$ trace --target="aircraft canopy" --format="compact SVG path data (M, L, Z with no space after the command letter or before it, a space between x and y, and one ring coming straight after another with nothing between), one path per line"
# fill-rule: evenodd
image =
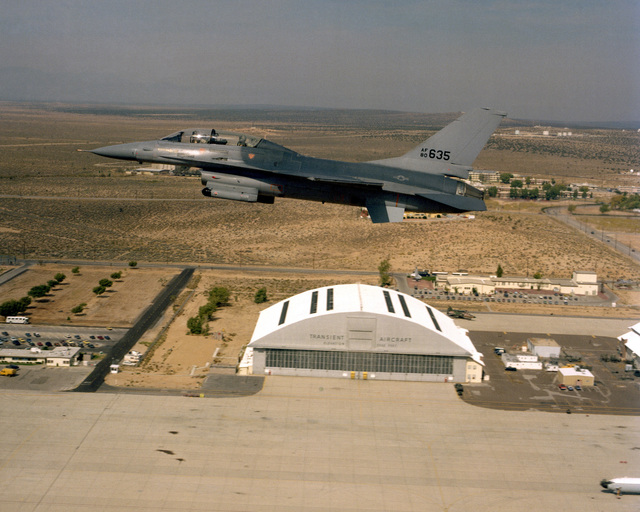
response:
M220 131L208 128L196 128L192 129L187 129L176 132L162 138L161 140L171 142L181 143L200 144L235 145L237 146L256 147L262 140L261 138L239 133Z

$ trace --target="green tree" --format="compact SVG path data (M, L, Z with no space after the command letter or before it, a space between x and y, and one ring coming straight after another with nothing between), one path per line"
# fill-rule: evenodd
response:
M608 204L604 204L604 203L600 206L599 211L603 214L608 212L610 208Z
M203 334L203 322L200 316L196 316L188 319L187 323L187 327L191 334Z
M133 268L137 266L137 261L132 261L134 260L130 261L129 261L128 265Z
M74 274L79 274L80 270L80 267L78 266L76 266L72 268L71 271Z
M391 266L388 257L380 262L378 267L379 275L380 286L389 286L391 283L391 278L390 274Z
M541 272L539 271L538 271L534 273L533 276L534 279L542 279L543 276Z
M585 186L581 186L579 189L579 190L581 193L581 197L584 199L586 199L589 191L589 187Z
M572 205L574 204L568 206L568 211L572 214L574 213L576 209L576 205Z
M209 302L199 308L198 315L203 321L207 321L212 319L212 314L218 309L213 303Z
M62 273L56 273L54 277L54 278L58 284L65 280L66 279L66 275Z
M28 295L29 296L34 298L38 298L43 297L50 291L50 286L46 284L35 286L29 290Z
M122 274L123 273L119 271L111 274L110 277L115 280L120 279Z
M499 279L500 278L503 276L503 269L500 264L499 264L496 271L496 275Z
M505 184L508 184L513 177L514 177L513 174L509 173L501 173L500 176L500 181Z
M267 290L264 286L256 291L254 298L254 302L257 304L263 303L268 301L267 292Z
M19 304L19 308L18 313L24 313L30 304L31 304L32 300L30 297L26 296L21 298L18 302Z
M11 299L0 304L0 316L13 316L19 313L20 304L19 301Z
M71 312L76 315L81 313L86 305L86 303L82 303L76 306L71 309Z
M228 304L230 293L229 289L225 287L213 287L209 292L209 302L218 307Z
M104 286L95 286L92 291L97 295L102 295L104 292L105 294L106 289Z
M498 193L498 188L495 186L490 186L492 187L488 187L487 192L489 196L490 197L496 197Z
M56 286L59 283L54 279L47 281L47 285L51 288L50 289Z
M510 185L513 188L522 188L523 186L523 182L520 180L511 180Z
M105 288L111 287L113 284L113 282L106 278L99 280L99 285Z

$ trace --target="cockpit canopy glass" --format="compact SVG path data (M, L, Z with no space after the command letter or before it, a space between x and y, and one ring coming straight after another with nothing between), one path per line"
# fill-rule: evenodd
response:
M161 140L169 142L196 144L235 145L234 146L256 147L262 139L254 136L232 132L220 131L213 129L196 128L179 131L162 138Z

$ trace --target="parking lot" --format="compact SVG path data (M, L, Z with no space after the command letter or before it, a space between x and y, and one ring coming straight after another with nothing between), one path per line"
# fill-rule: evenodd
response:
M434 290L414 286L410 293L417 298L427 300L442 300L476 302L495 303L534 304L565 306L611 306L615 299L602 293L596 296L587 296L569 295L548 291L544 292L533 290L525 292L503 291L499 291L491 295L467 295L450 291Z
M557 412L640 415L640 379L631 372L624 372L624 362L603 362L601 356L617 354L618 340L610 337L575 335L552 335L562 349L559 365L569 362L590 368L595 377L595 387L584 387L580 390L561 390L556 379L556 373L543 370L528 370L506 371L500 357L494 354L494 346L504 347L509 352L514 352L530 338L540 336L532 333L472 332L468 333L477 349L484 354L485 372L490 379L481 384L464 384L463 399L468 403L484 407L509 410L540 410Z
M0 324L0 348L27 349L34 347L46 350L61 346L81 347L85 353L92 353L107 352L125 333L127 329L116 329L81 327L49 326L26 324Z
M84 357L80 365L73 367L50 367L40 364L18 364L17 376L0 378L0 389L25 390L60 391L72 389L76 387L91 373L101 353L108 353L112 347L128 331L124 329L115 329L84 327L47 326L43 325L21 324L0 324L0 348L29 350L35 348L44 351L51 350L56 347L80 347ZM8 365L0 364L3 367Z

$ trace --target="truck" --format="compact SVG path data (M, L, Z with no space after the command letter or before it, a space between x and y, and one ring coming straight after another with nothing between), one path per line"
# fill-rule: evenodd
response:
M2 368L4 369L0 370L0 376L5 376L12 377L17 375L17 370L10 368Z

